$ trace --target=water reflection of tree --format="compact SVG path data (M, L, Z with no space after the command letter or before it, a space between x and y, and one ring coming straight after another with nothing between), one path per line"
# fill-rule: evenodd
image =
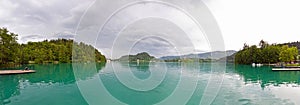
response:
M72 69L72 65L70 64L46 64L42 65L30 65L29 67L32 69L36 70L36 73L33 73L29 75L24 75L24 79L25 78L31 83L41 83L39 82L48 83L60 83L67 84L74 83L75 81Z
M150 62L121 62L122 67L124 67L121 69L126 69L126 68L130 70L136 77L140 79L144 79L148 78L151 74L150 69L149 71L150 67L149 69L150 65Z
M19 82L19 77L16 75L3 75L5 76L0 76L0 100L0 104L4 104L1 101L5 101L3 100L8 99L13 96L16 95L20 94L19 87L20 89Z
M131 62L129 63L128 63L130 68L135 68L136 70L145 72L149 71L149 66L150 62Z
M129 68L133 71L141 71L145 72L149 71L150 67L153 66L160 64L162 64L167 68L165 69L172 70L179 70L184 67L186 71L187 70L198 69L198 70L203 71L211 71L211 63L200 63L200 64L197 62L184 62L186 63L178 62L138 62L140 63L136 62L121 62L119 63L123 66L122 67L126 68L131 67Z
M2 104L1 100L2 101L11 97L15 95L19 95L20 93L20 83L25 81L31 83L38 83L49 84L49 86L54 83L65 84L71 84L75 83L75 79L74 74L72 68L72 64L42 64L44 65L35 64L33 65L25 65L32 69L36 70L36 73L27 74L13 75L6 75L0 76L0 104ZM85 64L80 64L80 69L77 71L79 75L76 76L81 79L85 79L97 75L102 68L105 67L105 63L96 63L98 64L92 63L89 63ZM93 68L95 69L93 71L92 67ZM20 68L15 68L18 69Z
M76 74L76 79L81 80L85 80L89 78L93 77L98 74L100 70L101 70L105 67L106 63L90 63L86 64L82 63L78 63L80 64L76 64L72 66L77 68L75 69L73 69L75 74Z
M237 73L244 77L244 80L246 84L249 83L260 83L262 88L266 87L264 86L272 85L277 86L281 84L295 84L299 85L300 83L299 79L300 73L299 71L273 71L272 72L271 67L265 67L267 66L254 68L253 67L246 65L236 65L235 68L236 73Z
M164 63L167 68L170 69L179 69L181 67L181 63L179 62L151 62L153 63L149 62L138 62L140 63L136 62L120 62L121 66L127 68L125 67L130 67L131 69L135 69L139 71L145 71L143 72L149 71L149 67L159 63Z
M179 73L174 73L166 74L163 81L154 89L150 90L146 92L137 91L133 89L131 89L124 85L120 81L115 73L108 73L104 74L100 74L101 76L100 75L101 80L105 87L112 96L117 99L127 104L131 104L136 105L145 104L145 102L149 104L154 104L161 101L166 97L171 95L171 94L175 89L180 77ZM119 73L129 73L126 71L131 71L136 77L140 79L144 79L148 77L148 72L156 68L161 69L163 69L164 65L160 62L150 62L142 64L139 61L139 64L132 62L133 63L125 62L113 62L112 68L109 68L109 65L107 69L114 69ZM178 68L179 67L172 65L170 62L169 66L174 66L174 68ZM139 71L138 69L146 70L148 71ZM156 97L154 98L148 99L150 98L148 97ZM154 68L151 68L155 66L158 66ZM129 81L132 82L136 82L134 81Z

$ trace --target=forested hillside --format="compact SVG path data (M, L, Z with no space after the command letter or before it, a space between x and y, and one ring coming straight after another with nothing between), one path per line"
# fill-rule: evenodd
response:
M17 43L17 36L19 35L10 32L5 28L0 28L0 65L9 64L17 64L38 63L51 63L53 62L68 63L72 62L72 50L74 47L75 54L74 58L79 62L83 61L83 62L95 60L97 61L104 62L106 61L106 58L97 50L96 50L93 46L82 43L73 42L73 40L62 39L50 40L51 41L46 40L41 42L29 42L26 44L21 44ZM95 52L95 56L94 57L91 53Z

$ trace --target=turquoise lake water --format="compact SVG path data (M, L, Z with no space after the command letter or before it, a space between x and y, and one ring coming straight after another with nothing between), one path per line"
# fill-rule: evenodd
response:
M300 104L300 71L271 71L271 67L267 66L259 67L252 67L248 65L242 65L226 64L226 68L224 74L216 74L211 72L212 64L208 63L154 63L129 63L112 62L104 64L95 64L91 63L83 64L41 64L25 65L37 71L37 73L13 75L0 75L0 105L4 104L11 105L79 105L96 104L101 105L128 104L133 105L168 104L187 104L191 105L208 104L223 105L221 104L234 105L295 105ZM216 81L209 79L213 77L221 77L223 81ZM223 82L220 86L216 84L208 85L215 82ZM15 68L1 68L4 69L21 69L26 66Z

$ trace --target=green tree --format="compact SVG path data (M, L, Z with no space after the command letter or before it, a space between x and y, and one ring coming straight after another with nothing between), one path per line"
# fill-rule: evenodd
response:
M285 46L282 46L279 56L279 60L283 62L290 62L294 60L296 60L296 58L298 54L298 49L295 47L290 47L290 49L287 45L283 45Z
M243 49L237 52L235 56L235 63L243 64L260 63L276 63L280 61L285 62L289 62L297 59L298 51L297 47L290 47L286 45L285 46L279 45L274 44L270 45L265 41L261 40L259 44L261 48L257 48L257 46L253 45L249 47L247 44L244 44L244 45Z
M268 46L269 46L267 42L263 40L262 39L259 43L260 48L262 48L262 49L267 47Z
M18 58L19 52L18 47L19 49L19 44L17 42L17 36L19 35L10 32L6 29L8 28L0 28L0 49L1 47L0 52L0 64L5 64L9 62L18 62Z
M264 60L261 60L265 63L274 63L279 62L279 55L281 47L280 46L272 45L270 46L268 46L263 49L262 50L262 57L263 55L262 59Z

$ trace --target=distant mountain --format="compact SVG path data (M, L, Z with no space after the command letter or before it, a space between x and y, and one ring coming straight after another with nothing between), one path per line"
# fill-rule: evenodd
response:
M183 58L181 59L190 58L206 59L219 59L224 57L229 56L237 52L233 50L229 50L225 52L223 51L217 51L202 53L196 54L192 54L177 56L165 56L158 58L161 60L170 60Z
M225 61L226 59L226 62L230 62L233 63L234 62L236 53L233 54L219 59L219 61Z
M145 52L139 53L135 55L127 55L123 56L116 60L121 61L127 61L134 62L138 60L141 61L149 61L153 59L155 59L155 57L154 56L150 56L148 53Z

